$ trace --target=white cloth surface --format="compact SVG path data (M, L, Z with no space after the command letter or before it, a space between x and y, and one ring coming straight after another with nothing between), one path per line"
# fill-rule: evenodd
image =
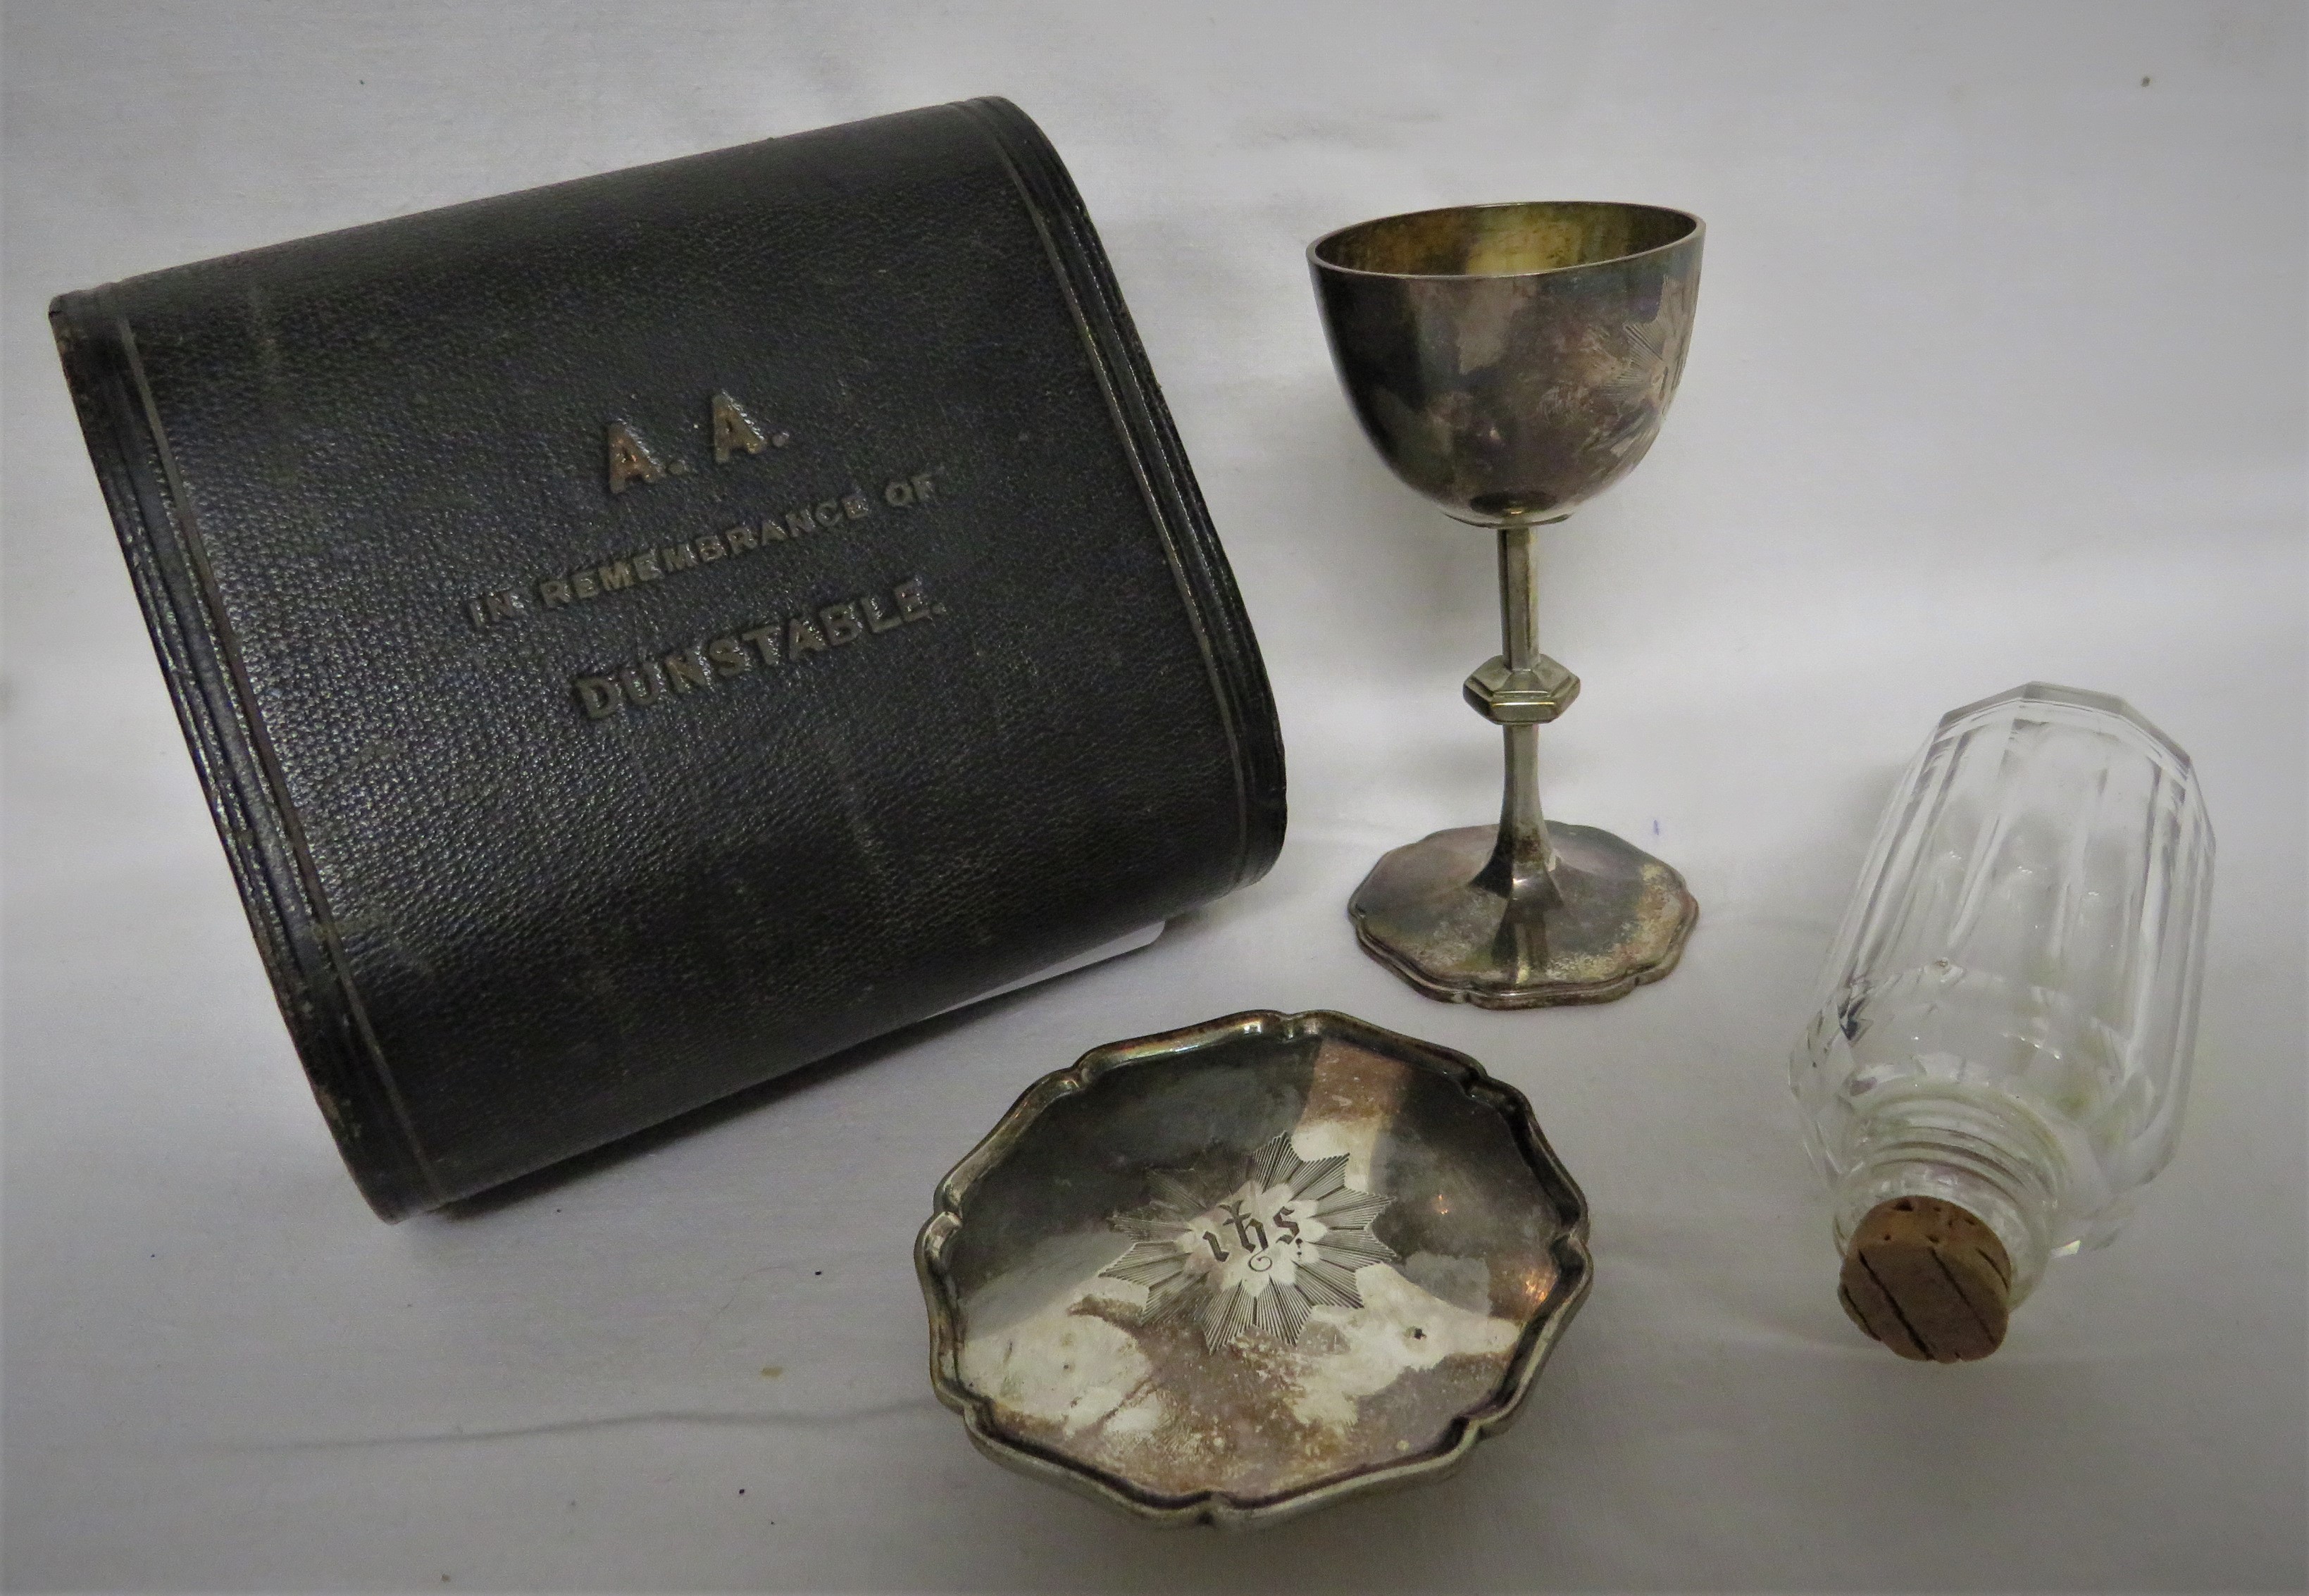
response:
M2302 1588L2309 1402L2305 1169L2305 22L2293 4L85 4L13 3L4 13L7 885L2 1579L10 1589L1247 1590ZM1258 625L1286 729L1293 823L1274 875L1132 955L915 1031L719 1116L458 1217L377 1224L341 1169L273 1008L78 440L40 312L53 292L340 226L921 104L998 91L1036 116L1068 160L1100 226ZM1029 1081L1097 1044L1247 1008L1336 1008L1472 1053L1526 1091L1592 1203L1598 1283L1518 1424L1449 1482L1346 1505L1252 1538L1155 1532L982 1460L930 1393L910 1246L935 1183ZM2221 844L2196 1087L2177 1158L2112 1250L2056 1264L1993 1360L1959 1370L1907 1365L1859 1338L1837 1308L1824 1196L1800 1151L1784 1060L1892 777L1944 710L2035 677L2123 694L2196 756ZM1542 745L1549 813L1621 831L1684 869L1704 915L1670 979L1596 1009L1498 1014L1428 1002L1355 950L1343 901L1383 849L1496 813L1498 737L1457 702L1460 676L1498 646L1492 549L1401 490L1357 435L1329 369L1301 252L1332 226L1435 203L1522 197L1635 198L1693 209L1711 229L1692 358L1659 445L1629 481L1543 539L1543 641L1587 686Z

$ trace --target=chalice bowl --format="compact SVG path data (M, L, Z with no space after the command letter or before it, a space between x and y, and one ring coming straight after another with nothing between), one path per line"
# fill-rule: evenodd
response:
M1505 651L1466 678L1466 700L1505 734L1506 782L1500 824L1443 831L1385 854L1352 897L1349 910L1363 948L1430 996L1500 1009L1609 1001L1673 970L1698 911L1678 872L1607 831L1544 821L1537 789L1537 730L1573 703L1578 678L1538 651L1534 528L1560 521L1636 467L1655 438L1685 362L1701 262L1704 224L1673 209L1600 203L1524 203L1448 208L1374 220L1330 233L1310 246L1310 261L1331 349L1353 409L1373 445L1401 480L1460 521L1497 531Z

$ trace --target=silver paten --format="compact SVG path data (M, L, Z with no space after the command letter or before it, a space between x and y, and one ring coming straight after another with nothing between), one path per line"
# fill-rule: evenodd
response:
M1000 1462L1167 1523L1265 1524L1366 1489L1452 1471L1480 1439L1509 1424L1592 1281L1585 1200L1546 1143L1524 1097L1466 1057L1335 1014L1258 1013L1101 1048L1035 1083L942 1185L916 1254L930 1319L932 1385L982 1450Z

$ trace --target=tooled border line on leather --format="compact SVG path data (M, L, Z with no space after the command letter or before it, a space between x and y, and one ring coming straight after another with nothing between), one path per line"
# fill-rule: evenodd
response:
M953 104L988 135L1033 222L1108 404L1116 430L1156 524L1215 693L1230 748L1238 798L1239 862L1234 885L1241 886L1263 876L1279 852L1282 837L1280 746L1272 698L1235 586L1094 230L1059 159L1031 119L1007 100L993 97ZM1216 617L1206 612L1206 600L1215 600Z
M366 1062L399 1139L403 1173L353 1165L361 1190L382 1216L393 1220L407 1211L407 1175L413 1172L435 1204L450 1199L419 1141L353 980L296 811L234 643L220 592L128 321L108 287L74 297L94 314L66 308L77 343L92 342L90 321L109 330L133 394L118 394L120 372L89 374L126 403L130 413L110 417L117 468L126 479L133 515L115 514L144 607L164 649L162 662L204 782L218 807L221 837L248 906L269 910L273 937L260 936L280 996L326 1001L295 957L295 919L300 917L316 945L359 1053L350 1063ZM190 603L180 602L166 573L171 553L183 564ZM293 1032L304 1039L321 1016L301 1017L283 1003ZM195 626L214 665L205 670L187 645ZM286 853L290 870L268 869L265 852ZM158 494L141 482L157 465L161 479ZM331 1105L328 1117L341 1144L340 1109ZM268 819L278 836L268 840L254 822ZM139 429L151 456L129 444ZM388 1180L400 1189L387 1193L373 1183ZM301 901L283 900L284 884Z

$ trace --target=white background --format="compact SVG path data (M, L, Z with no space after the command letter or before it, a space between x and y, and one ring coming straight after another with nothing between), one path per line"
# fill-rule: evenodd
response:
M14 1588L1250 1589L2296 1587L2305 1571L2305 13L2297 4L681 5L410 6L10 4L4 15L8 806L4 1577ZM272 1005L72 421L41 316L52 292L318 230L914 105L994 91L1017 99L1064 151L1103 230L1260 630L1289 744L1293 828L1275 874L1129 959L915 1032L465 1215L378 1225L341 1170ZM1246 1538L1154 1531L985 1462L930 1396L910 1244L936 1181L1029 1080L1098 1043L1250 1007L1335 1007L1471 1052L1526 1091L1593 1205L1599 1283L1518 1423L1453 1480ZM1782 1083L1813 974L1894 773L1943 710L2036 677L2126 695L2198 758L2222 846L2196 1089L2179 1155L2114 1250L2057 1264L1994 1359L1957 1370L1906 1365L1858 1338L1836 1308L1825 1213ZM1328 369L1301 252L1323 229L1405 208L1510 197L1627 197L1691 208L1711 226L1697 337L1682 393L1648 462L1544 543L1543 636L1587 690L1543 745L1550 813L1623 831L1685 870L1705 913L1681 971L1616 1005L1515 1016L1428 1003L1355 951L1342 903L1382 849L1496 812L1497 735L1457 703L1459 677L1496 647L1492 551L1398 488L1356 435Z

